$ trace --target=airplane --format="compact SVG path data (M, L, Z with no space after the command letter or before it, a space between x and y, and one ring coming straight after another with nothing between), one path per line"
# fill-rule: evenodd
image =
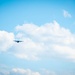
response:
M19 43L24 41L17 40L14 40L14 42Z

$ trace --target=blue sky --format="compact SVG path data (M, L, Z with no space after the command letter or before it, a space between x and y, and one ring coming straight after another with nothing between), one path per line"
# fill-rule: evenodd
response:
M31 22L36 24L41 25L47 22L54 21L52 20L57 20L60 24L66 26L64 27L70 28L72 29L70 25L72 25L72 24L74 21L74 16L75 18L74 12L75 14L74 7L74 0L69 1L67 0L59 1L61 0L54 1L56 0L49 0L45 1L45 0L44 1L38 0L40 1L34 0L25 0L27 1L23 0L22 1L20 0L15 0L17 1L13 0L0 0L0 11L1 9L0 16L1 16L0 21L1 26L0 30L2 28L7 30L8 29L9 31L11 27L12 30L15 26L15 25L19 24L23 24L24 22L28 22L32 23ZM66 10L70 12L72 14L73 18L71 19L64 19L63 15L62 10ZM64 24L68 22L66 21L69 21L69 26Z
M0 0L0 75L75 75L75 36L75 13L74 9L75 5L75 0ZM12 40L17 39L23 40L23 42L19 43L17 43Z

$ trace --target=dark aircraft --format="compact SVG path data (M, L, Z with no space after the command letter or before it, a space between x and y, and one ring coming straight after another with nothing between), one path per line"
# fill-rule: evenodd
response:
M14 42L19 43L24 41L17 40L14 40Z

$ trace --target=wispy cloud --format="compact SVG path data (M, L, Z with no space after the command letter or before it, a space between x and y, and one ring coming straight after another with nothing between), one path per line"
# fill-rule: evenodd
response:
M68 11L64 10L63 11L63 15L66 19L67 17L71 18L72 16Z
M44 75L58 75L53 71L51 71L44 68L41 69L41 74Z
M38 72L32 71L31 69L27 69L19 68L13 68L9 70L6 69L0 70L0 75L42 75Z
M10 70L4 69L1 70L0 68L0 75L75 75L75 72L73 71L65 71L57 72L45 69L45 68L38 71L34 71L30 69L18 68L11 68Z
M25 69L17 68L13 68L10 75L12 74L15 75L42 75L38 72L34 72L29 69Z

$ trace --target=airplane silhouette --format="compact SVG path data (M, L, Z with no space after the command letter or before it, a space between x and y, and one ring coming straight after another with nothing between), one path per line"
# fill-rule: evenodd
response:
M17 40L14 40L14 42L19 43L24 41Z

